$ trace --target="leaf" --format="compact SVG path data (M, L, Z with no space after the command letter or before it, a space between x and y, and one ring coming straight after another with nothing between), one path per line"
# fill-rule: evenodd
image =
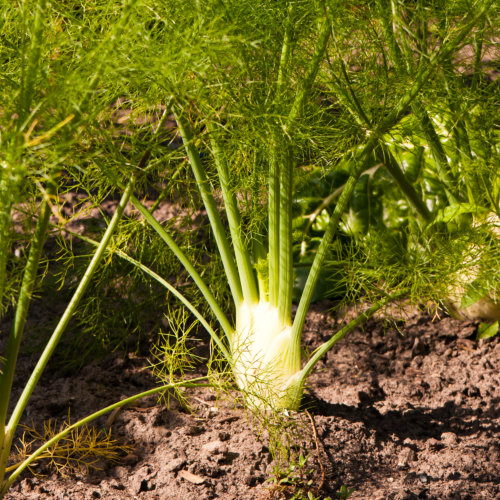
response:
M488 291L485 287L478 279L466 285L465 292L461 299L460 309L465 309L474 304L485 297L488 293Z
M312 228L314 231L323 232L325 231L327 227L330 220L330 216L327 210L323 209L320 213L315 219L314 224L313 222Z
M467 203L456 203L458 204L453 204L443 209L439 210L432 224L439 222L449 223L456 218L461 215L469 213L474 214L482 214L487 213L488 210L475 204Z
M498 333L499 329L499 323L497 320L496 322L491 324L487 323L480 323L478 327L476 338L476 340L484 339L493 337Z

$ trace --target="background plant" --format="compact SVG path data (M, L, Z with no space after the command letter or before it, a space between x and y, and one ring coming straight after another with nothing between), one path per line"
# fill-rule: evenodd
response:
M363 248L362 254L370 255L370 266L392 269L386 276L405 280L409 276L414 296L442 302L465 276L477 263L477 258L463 259L468 248L481 249L481 269L491 272L473 272L476 279L465 280L467 290L462 290L456 307L470 305L494 289L498 278L498 246L495 236L495 216L498 212L498 142L495 112L491 106L498 98L498 89L490 75L489 61L482 58L496 49L495 37L496 11L492 11L446 56L409 107L407 115L382 138L371 164L356 187L348 212L344 217L343 230ZM381 104L394 99L428 57L458 26L464 4L428 5L418 1L414 4L380 1L358 19L359 38L353 37L343 22L335 25L335 44L321 75L333 109L345 108L353 122L353 138L372 130L384 108ZM314 242L327 223L341 188L332 186L319 203L307 210L301 226L308 237L301 242L301 254L307 261L315 249ZM423 272L427 275L425 281L417 278ZM484 113L482 122L477 121L478 113ZM323 179L317 171L312 180Z

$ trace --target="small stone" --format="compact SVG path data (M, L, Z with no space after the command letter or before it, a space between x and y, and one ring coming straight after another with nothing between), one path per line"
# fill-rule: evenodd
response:
M192 473L186 470L181 470L179 473L179 477L183 478L184 479L193 484L195 484L199 485L204 483L206 479L202 477Z
M403 468L407 467L409 463L415 460L415 452L410 448L404 448L400 453L398 457L398 461L397 466L399 468Z
M169 472L176 472L180 470L186 463L186 459L184 458L177 458L172 460L166 465L165 470Z
M230 439L230 434L227 432L222 431L218 433L219 440L222 441L226 441Z
M208 418L214 418L219 412L218 408L214 406L215 407L210 407L208 411Z
M203 426L195 424L194 424L187 426L184 432L185 434L189 436L196 436L200 435L205 432L206 429Z
M218 441L213 441L206 444L202 446L201 450L203 454L207 456L216 455L224 455L228 453L228 448L226 444L221 441L217 440Z
M428 482L428 478L426 474L420 474L419 476L419 480L423 483L427 483Z
M451 432L443 432L440 437L442 442L447 446L452 446L456 444L457 444L457 437L455 433Z
M96 490L92 492L92 498L97 499L101 498L101 494Z

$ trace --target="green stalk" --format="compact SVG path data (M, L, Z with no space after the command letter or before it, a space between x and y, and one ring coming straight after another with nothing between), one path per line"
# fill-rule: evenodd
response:
M0 319L1 319L3 310L2 306L3 302L3 296L5 291L7 275L6 273L7 259L9 254L10 236L10 215L11 207L10 202L5 203L2 199L0 202ZM1 193L3 197L5 195Z
M32 294L36 281L42 251L46 236L51 212L48 202L43 200L32 241L29 254L24 273L14 320L9 337L6 353L6 360L0 379L0 477L2 479L10 448L11 440L9 436L9 429L5 425L17 360L25 325Z
M137 209L163 240L174 254L191 277L204 297L229 340L232 338L233 329L227 318L211 292L205 283L202 278L182 251L161 225L143 204L133 195L129 199L136 209Z
M457 197L453 194L452 187L454 183L454 180L451 176L450 166L445 151L425 108L419 101L413 102L412 109L419 120L426 140L430 148L431 152L436 164L438 176L445 187L445 191L450 204L457 203Z
M33 31L31 38L31 46L29 52L29 58L27 64L22 66L21 83L21 90L19 95L18 112L18 117L17 121L19 129L23 127L27 119L30 115L35 88L35 84L38 74L41 56L42 38L44 29L43 18L43 14L46 4L46 0L40 0L34 8L34 22ZM21 139L22 135L17 137Z
M281 181L283 176L287 176L287 173L283 173L282 156L279 149L283 146L279 138L279 133L273 128L270 154L269 173L269 206L268 210L269 260L268 283L270 304L274 307L280 308L282 319L286 312L286 308L281 293L281 288L289 273L283 265L282 258L281 235L288 239L287 231L283 227L283 222L281 218L281 207L283 203L281 199L282 187ZM285 82L291 62L291 42L293 25L291 18L293 11L293 4L289 4L288 9L285 30L280 58L276 87L275 106L280 107L283 101L283 94L285 90ZM284 321L288 322L290 318L285 316ZM285 276L280 276L283 269ZM283 192L288 193L287 188Z
M258 302L259 298L254 272L252 266L249 252L243 240L240 213L238 207L236 198L231 185L228 167L219 136L209 123L207 126L210 134L210 139L215 162L219 177L231 238L233 245L244 300L250 303L254 303Z
M285 30L279 64L277 82L276 89L277 87L276 98L279 101L284 90L285 83L288 73L291 58L292 40L292 32L293 24L291 19L293 11L293 2L288 6L287 13L287 17L285 26Z
M197 318L200 323L206 330L224 355L227 361L231 364L231 357L223 342L215 332L207 321L190 301L173 286L163 278L151 269L121 250L114 249L113 253L140 269L158 282L168 290ZM100 243L96 241L68 230L65 227L64 231L69 234L82 240L97 247Z
M122 400L106 407L76 422L57 434L41 446L25 460L17 466L14 472L10 475L8 479L1 484L0 495L0 499L4 497L9 488L25 469L29 466L48 449L76 429L118 408L125 406L143 398L172 389L183 387L186 388L212 387L212 384L202 382L208 380L206 376L192 379L185 382L172 383L160 386L143 392Z
M97 249L92 259L73 296L48 342L25 387L13 411L6 429L4 441L0 459L0 478L4 476L5 467L12 444L13 437L25 408L28 403L30 397L58 343L70 320L85 292L95 271L102 260L105 252L113 233L116 228L131 195L134 179L132 179L128 184L123 194L119 204Z
M342 215L348 206L358 179L362 172L366 167L366 162L369 157L366 157L365 161L354 168L343 189L318 248L302 293L292 327L292 343L299 345L305 320L312 298L316 284L330 245L336 232Z
M298 91L286 120L284 130L285 138L284 151L280 156L280 165L278 174L279 182L279 249L278 253L279 263L278 296L278 308L281 321L285 324L289 324L291 318L293 287L292 225L293 177L294 166L292 148L289 142L288 134L294 125L311 90L318 73L320 65L323 60L330 34L330 17L326 15L320 28L314 52L302 82L301 87Z
M404 289L388 296L378 301L373 305L350 322L314 351L304 367L301 371L299 384L304 382L308 376L309 376L317 362L339 341L358 326L364 323L370 318L379 310L390 302L402 297L407 293L409 289Z
M418 194L411 183L407 179L404 173L396 159L389 149L385 145L381 145L381 148L376 150L376 156L384 165L388 171L395 180L411 205L415 208L418 213L425 221L429 221L431 217L431 214L424 202Z
M279 286L278 307L280 320L283 325L290 325L291 320L293 285L293 264L292 241L292 206L293 196L292 192L293 182L293 161L292 154L287 151L280 173L279 181L280 183L280 194L279 198L280 202L279 213L280 217L279 228Z
M270 154L269 173L268 230L268 240L269 250L268 263L269 269L268 273L269 303L274 307L278 307L279 291L279 275L280 269L279 265L280 243L280 193L279 178L280 180L279 148L277 134L273 132L271 141L272 141Z
M242 289L234 257L228 242L225 230L219 215L215 201L211 192L209 182L198 152L193 143L193 137L188 125L180 114L174 110L174 115L178 125L183 142L186 151L205 207L221 258L235 304L240 304L243 299Z
M475 54L474 62L473 77L471 85L471 90L476 90L481 78L481 65L483 45L485 28L485 22L484 20L479 30L476 34L474 38Z
M327 14L324 18L318 34L318 36L314 52L305 75L302 81L302 85L297 94L287 118L284 129L286 135L293 126L300 113L304 103L310 92L319 70L320 65L323 61L326 48L331 32L331 15L328 11Z

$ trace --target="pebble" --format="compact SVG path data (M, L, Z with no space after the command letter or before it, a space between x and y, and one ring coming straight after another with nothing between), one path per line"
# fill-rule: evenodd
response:
M397 467L400 468L405 468L411 462L415 460L415 452L410 448L405 448L399 453Z
M201 449L202 453L206 455L224 455L228 453L228 448L226 444L219 440L217 440L204 444Z
M205 427L196 424L192 424L192 425L187 426L184 431L184 434L190 436L197 436L205 432L206 431Z
M184 458L177 458L172 460L166 465L165 470L169 472L176 472L182 468L186 463L186 459Z
M219 412L218 408L216 407L210 407L208 411L208 418L214 418Z
M180 477L193 484L195 484L199 485L204 483L205 482L205 478L201 476L192 473L186 470L181 470L179 473L179 477Z
M229 440L231 436L229 436L231 435L227 432L222 431L218 433L218 437L220 440L221 441L225 441Z
M451 432L445 432L441 434L440 438L443 443L447 446L452 446L456 444L457 444L457 437L455 433Z

